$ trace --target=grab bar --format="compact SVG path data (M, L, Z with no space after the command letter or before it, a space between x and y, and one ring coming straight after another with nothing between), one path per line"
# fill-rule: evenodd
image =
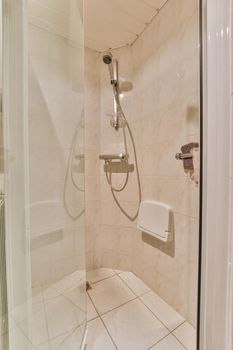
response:
M194 156L190 153L176 153L175 157L177 160L192 159L193 157Z

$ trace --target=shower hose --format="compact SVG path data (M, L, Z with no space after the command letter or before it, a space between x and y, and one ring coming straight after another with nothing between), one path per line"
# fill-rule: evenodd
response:
M106 169L106 178L111 190L111 192L116 203L119 208L123 213L129 220L133 221L137 218L139 211L139 207L141 200L141 188L139 172L137 156L136 148L132 132L128 122L126 118L120 103L119 100L116 90L114 88L114 94L115 100L116 102L122 118L123 118L123 127L122 125L123 133L123 138L124 142L125 154L128 154L127 144L126 133L125 127L126 127L130 136L133 148L136 172L138 187L139 197L137 210L135 214L133 215L128 214L127 212L122 206L116 196L116 193L122 192L126 187L128 183L129 177L129 171L127 167L127 169L126 178L123 185L119 188L115 188L112 183L112 174L111 167L109 167L109 175Z
M71 182L73 186L76 190L80 192L85 192L84 188L79 187L74 178L73 169L74 169L75 151L77 143L79 127L79 125L78 125L74 133L74 135L72 141L68 159L68 163L66 171L64 188L63 195L63 201L65 210L68 216L74 221L78 220L82 215L84 213L84 209L81 209L81 211L75 215L72 214L69 209L67 203L66 193L68 185L69 174L70 174Z

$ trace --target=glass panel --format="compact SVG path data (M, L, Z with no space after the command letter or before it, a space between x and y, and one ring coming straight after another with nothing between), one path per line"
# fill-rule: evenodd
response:
M84 224L84 122L83 99L83 43L82 2L73 0L66 1L48 0L35 1L30 0L28 12L29 78L28 84L29 98L29 153L30 207L30 238L32 293L35 303L41 303L41 307L37 313L28 319L28 336L34 346L45 343L60 345L60 349L78 349L82 341L85 325L85 289ZM34 327L39 316L40 324L39 329Z
M89 269L110 268L96 273L91 272L88 279L93 288L88 293L100 313L111 312L103 316L105 324L116 347L121 349L126 342L129 349L139 348L168 349L196 349L198 273L199 216L199 166L198 162L200 141L199 80L199 0L175 0L119 1L85 0L85 9L86 99L87 103L86 116L87 176L86 180L87 198L87 233L88 251L87 262ZM130 300L132 296L122 283L122 278L136 296L140 296L144 305ZM155 315L160 322L160 332L156 331ZM164 339L167 329L174 334ZM95 343L90 334L90 348ZM119 277L114 271L124 270ZM125 296L121 298L116 297L121 293ZM112 288L118 291L113 295ZM124 305L124 300L130 301ZM138 182L137 164L139 171Z
M4 38L3 52L4 56L4 129L6 226L4 228L2 217L4 213L1 208L0 244L1 252L4 247L4 232L6 232L6 261L7 283L8 313L8 331L3 332L6 336L1 338L4 350L51 349L77 349L81 348L86 326L86 307L85 294L86 290L84 236L84 123L83 96L83 34L82 1L69 0L29 1L8 0L3 2ZM1 282L1 299L3 299L2 286ZM3 272L1 265L1 277Z

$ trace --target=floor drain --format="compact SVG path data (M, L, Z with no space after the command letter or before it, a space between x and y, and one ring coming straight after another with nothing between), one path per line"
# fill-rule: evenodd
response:
M92 289L91 285L87 280L86 283L86 291L90 290L91 289Z

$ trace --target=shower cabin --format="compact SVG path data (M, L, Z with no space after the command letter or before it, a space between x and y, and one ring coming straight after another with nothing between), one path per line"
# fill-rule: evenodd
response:
M215 11L205 0L29 0L1 0L1 23L0 198L0 350L7 350L185 350L231 350L225 346L224 330L226 319L223 298L213 299L218 287L228 285L224 267L213 279L213 270L219 271L224 264L223 242L215 232L214 222L210 221L211 207L205 196L207 189L207 163L203 162L203 155L208 155L208 167L212 164L209 152L218 146L209 133L208 140L213 145L208 148L204 137L205 123L213 127L217 114L213 109L210 120L207 109L211 93L206 96L203 82L207 79L210 92L215 85L211 83L216 62L212 63L213 70L208 81L203 63L215 57L211 34L205 42L206 32L211 33L215 30L205 18L216 18L227 26L226 33L221 31L221 40L229 40L229 8L226 0L222 4L224 11ZM217 338L217 330L208 338L210 324L215 320L222 325L222 335ZM224 195L227 191L220 192L222 176L215 184L216 193ZM228 209L212 197L212 204L219 203L219 213ZM210 247L214 241L217 245L212 247L216 261L204 246ZM208 56L203 50L204 46L213 54ZM214 239L207 235L211 226ZM227 174L227 169L219 164L219 168ZM225 151L229 149L226 136ZM226 216L222 228L228 222ZM214 304L217 308L211 315Z

